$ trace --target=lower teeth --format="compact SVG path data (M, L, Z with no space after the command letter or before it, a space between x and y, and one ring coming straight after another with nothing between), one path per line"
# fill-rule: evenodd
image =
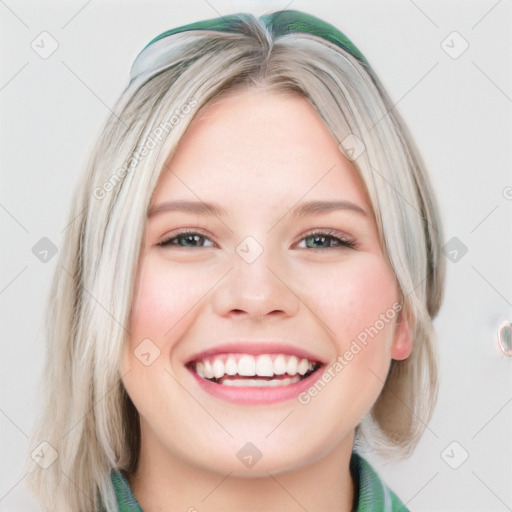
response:
M268 387L285 386L299 382L302 378L299 376L295 376L290 378L266 380L262 379L223 379L222 382L218 382L219 384L224 385L238 387Z

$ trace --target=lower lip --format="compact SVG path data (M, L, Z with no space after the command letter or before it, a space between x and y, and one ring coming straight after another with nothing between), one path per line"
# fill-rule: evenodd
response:
M189 370L203 390L216 397L229 402L245 405L270 404L298 398L297 396L311 387L322 375L322 368L318 368L316 371L304 379L296 383L282 386L268 387L260 387L250 386L244 387L228 386L216 383L201 377L194 370Z

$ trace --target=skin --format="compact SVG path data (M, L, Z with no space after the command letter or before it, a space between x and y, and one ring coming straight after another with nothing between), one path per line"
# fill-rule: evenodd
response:
M234 510L297 511L352 510L355 488L349 470L355 428L381 393L391 359L406 359L413 348L406 319L389 321L322 391L305 406L294 399L267 405L237 405L215 397L202 390L184 364L198 352L236 339L281 340L304 348L331 366L363 329L371 326L400 299L396 279L383 254L371 206L353 164L338 150L338 144L310 104L299 95L246 89L236 91L210 106L191 123L155 190L138 269L136 292L131 314L130 341L122 361L123 382L140 415L142 439L139 465L128 481L145 512L196 509L201 512ZM311 200L346 200L360 207L365 213L345 209L295 217L289 212L299 204ZM215 202L228 212L222 216L158 209L164 202L179 200ZM263 253L248 265L234 249L249 234L263 247ZM312 229L333 230L356 243L354 248L306 237ZM146 338L159 348L160 354L149 366L140 363L133 351ZM205 236L187 245L158 246L182 227ZM235 455L249 441L263 454L252 468L245 467Z

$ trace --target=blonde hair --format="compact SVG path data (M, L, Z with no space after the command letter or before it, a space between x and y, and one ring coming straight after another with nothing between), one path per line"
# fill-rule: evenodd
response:
M86 510L117 510L110 474L112 467L130 472L136 467L140 441L138 414L122 385L119 365L123 347L126 342L137 267L145 226L146 215L157 181L191 120L208 105L239 87L258 88L277 93L291 91L300 94L311 103L337 140L342 143L349 135L364 143L365 151L353 162L361 177L374 211L383 249L397 280L415 344L409 359L392 362L383 390L369 416L357 429L377 440L382 450L406 455L414 448L432 414L437 388L437 368L431 323L441 305L445 260L440 256L441 229L436 205L425 168L406 128L375 73L366 62L333 43L315 35L297 32L275 36L264 22L245 14L231 31L193 30L168 35L145 48L134 62L131 79L106 122L88 162L84 180L75 191L70 219L53 283L47 315L47 357L42 379L47 395L30 442L31 451L44 440L56 450L58 457L46 470L29 458L31 487L51 511L82 512Z

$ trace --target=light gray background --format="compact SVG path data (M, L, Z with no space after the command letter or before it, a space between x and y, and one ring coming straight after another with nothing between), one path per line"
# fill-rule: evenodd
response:
M430 170L444 218L446 242L456 236L469 250L456 262L448 261L446 299L436 325L441 363L440 395L437 410L415 454L405 462L389 464L369 453L367 457L414 512L447 511L503 512L512 510L512 359L499 352L496 331L501 321L512 320L512 177L511 0L465 1L398 0L376 1L230 1L219 0L161 1L18 2L0 1L2 32L0 83L1 129L1 164L0 221L2 229L2 263L0 267L0 310L2 314L0 424L1 454L0 511L38 510L27 496L22 468L37 401L36 377L41 373L43 357L42 313L57 256L43 264L32 252L32 247L44 236L60 246L71 195L98 128L126 84L131 61L148 41L164 30L192 21L240 11L258 13L285 8L302 9L331 22L351 37L373 65L408 124ZM50 33L60 46L48 59L41 58L30 46L44 30ZM470 46L459 58L452 58L443 48L456 53L464 42L453 35L442 43L455 30ZM470 457L456 469L461 462L466 452Z

